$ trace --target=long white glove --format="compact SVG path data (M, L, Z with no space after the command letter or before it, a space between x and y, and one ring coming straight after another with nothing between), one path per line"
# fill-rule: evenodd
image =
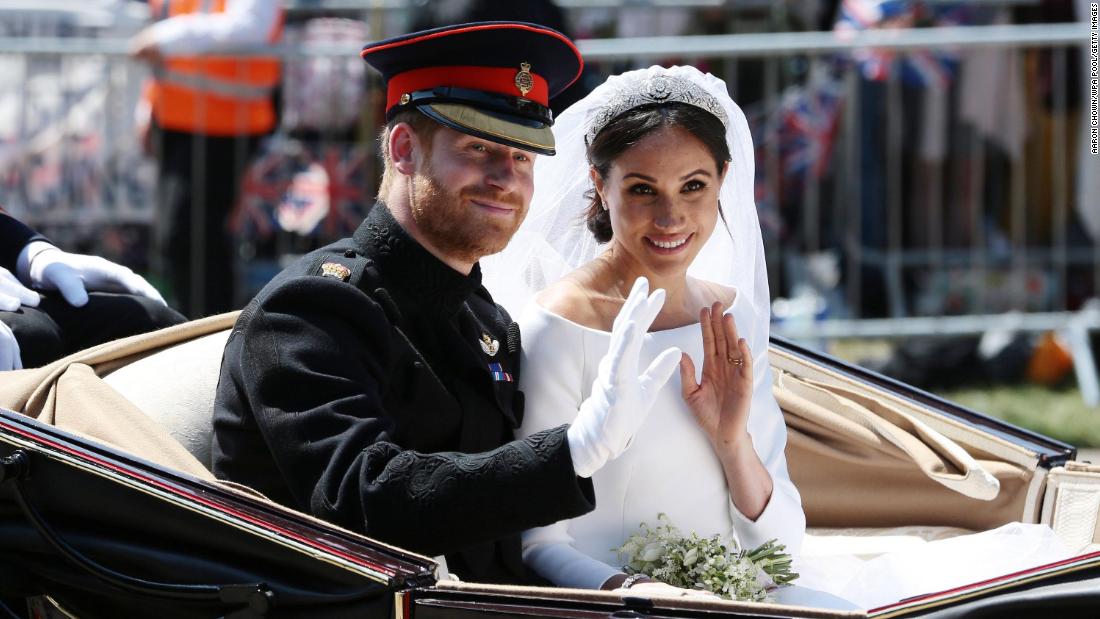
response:
M43 290L57 290L68 303L75 307L81 307L88 302L88 291L122 292L149 298L167 305L158 291L143 278L126 267L109 261L101 257L67 253L47 243L36 242L28 245L23 254L27 260L20 260L22 276L22 264L26 265L26 280L35 288Z
M639 277L614 322L609 350L600 362L590 395L580 406L577 417L567 430L567 439L576 475L589 478L608 461L620 455L627 447L647 416L655 395L667 381L678 364L681 354L680 349L673 347L665 350L652 362L643 374L638 373L639 357L644 336L663 305L665 294L663 289L648 295L648 280Z

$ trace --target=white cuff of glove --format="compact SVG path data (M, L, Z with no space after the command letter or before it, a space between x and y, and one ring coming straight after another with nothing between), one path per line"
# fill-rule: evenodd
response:
M590 477L614 456L600 439L599 422L606 417L608 407L606 400L594 394L583 402L576 418L567 430L567 441L574 469L577 476L586 478ZM603 412L597 412L592 409L599 406L598 400L604 400L602 404Z
M30 265L37 256L44 251L53 250L61 250L49 242L43 241L34 241L27 244L20 253L16 262L16 275L26 286L32 286L32 282L30 274Z

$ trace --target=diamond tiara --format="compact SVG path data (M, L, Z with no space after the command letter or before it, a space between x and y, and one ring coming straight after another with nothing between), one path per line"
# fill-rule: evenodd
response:
M586 144L591 144L596 135L614 119L626 112L641 105L679 102L697 107L710 113L719 119L724 127L728 128L728 118L719 101L692 81L676 76L656 75L630 87L621 89L613 95L607 105L596 110L586 135Z

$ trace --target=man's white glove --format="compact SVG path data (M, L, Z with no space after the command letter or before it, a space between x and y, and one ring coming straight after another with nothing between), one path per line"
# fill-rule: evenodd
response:
M4 371L22 369L19 345L13 333L8 325L0 320L0 371Z
M24 286L11 272L0 266L0 311L16 311L23 305L34 307L39 304L40 298L38 294Z
M0 311L17 311L22 305L33 307L39 305L40 297L36 292L27 288L7 269L0 267ZM16 369L22 369L19 345L10 327L0 320L0 371L6 371Z
M638 373L639 358L644 337L663 304L665 296L664 289L648 295L648 280L639 277L614 322L609 350L599 364L590 395L580 406L577 417L567 430L568 445L576 474L581 477L590 477L608 461L620 455L627 447L647 416L655 395L665 384L678 364L681 354L675 347L665 350L651 363L643 374Z
M75 307L81 307L89 301L87 291L122 292L149 298L167 305L158 291L143 278L128 268L99 257L64 252L49 244L40 241L31 243L22 252L19 263L20 275L35 288L43 290L57 290L68 303Z

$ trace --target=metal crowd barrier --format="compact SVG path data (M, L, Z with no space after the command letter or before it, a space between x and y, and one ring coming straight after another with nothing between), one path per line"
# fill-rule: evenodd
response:
M761 205L774 295L797 295L796 283L817 300L799 315L775 323L775 333L797 338L903 337L913 335L980 333L994 326L1027 331L1062 330L1074 348L1079 382L1087 402L1100 405L1100 390L1088 345L1087 331L1100 329L1100 312L1093 309L1074 310L1076 286L1100 292L1100 238L1085 243L1072 236L1075 200L1079 209L1100 209L1099 196L1077 196L1069 173L1100 175L1100 157L1079 155L1072 145L1086 140L1088 89L1081 87L1082 111L1070 111L1071 55L1082 53L1091 38L1088 24L1048 24L868 31L843 36L830 32L780 33L586 40L577 43L589 64L622 67L623 60L638 66L657 60L706 65L726 79L738 101L749 74L759 76L755 105L743 106L758 123L758 195L773 203ZM912 156L914 93L895 72L876 86L872 97L851 58L876 52L927 54L945 51L961 55L974 50L989 50L1015 61L1014 69L1045 80L1047 109L1024 143L1029 152L1008 158L991 148L989 138L954 120L942 140L940 163L922 168L919 186L913 181L919 163ZM116 38L0 38L0 63L8 76L23 71L29 79L43 61L64 68L95 67L102 77L103 129L99 146L115 155L117 175L142 169L143 162L134 156L121 110L132 104L144 72L127 58L127 42ZM96 209L58 197L53 208L37 212L27 206L27 186L10 180L0 183L0 200L35 223L56 226L113 223L153 224L150 195L135 188L110 193L116 201ZM828 127L815 127L818 152L792 193L783 134L785 123L768 118L821 74L827 74L835 116ZM63 139L47 128L30 135L25 132L35 103L25 79L19 96L8 93L8 110L17 105L18 128L0 126L0 165L21 155L49 156L50 147L67 148ZM287 61L356 58L362 40L338 44L292 44L244 50L240 54L277 55ZM963 278L967 305L947 308L916 296L914 288L957 287ZM870 156L882 173L873 180L860 175ZM814 259L832 262L832 275L815 274ZM882 300L876 311L868 307L872 279ZM373 157L372 130L359 132L368 156ZM1020 289L1004 293L990 284L1000 279ZM143 177L119 182L148 186L150 171ZM368 200L374 180L369 177L361 195ZM1034 140L1041 140L1046 150L1035 156ZM873 135L880 147L876 153L866 140ZM58 85L60 98L76 96ZM965 174L952 165L965 160ZM63 128L73 118L56 119ZM801 121L813 125L812 113Z

